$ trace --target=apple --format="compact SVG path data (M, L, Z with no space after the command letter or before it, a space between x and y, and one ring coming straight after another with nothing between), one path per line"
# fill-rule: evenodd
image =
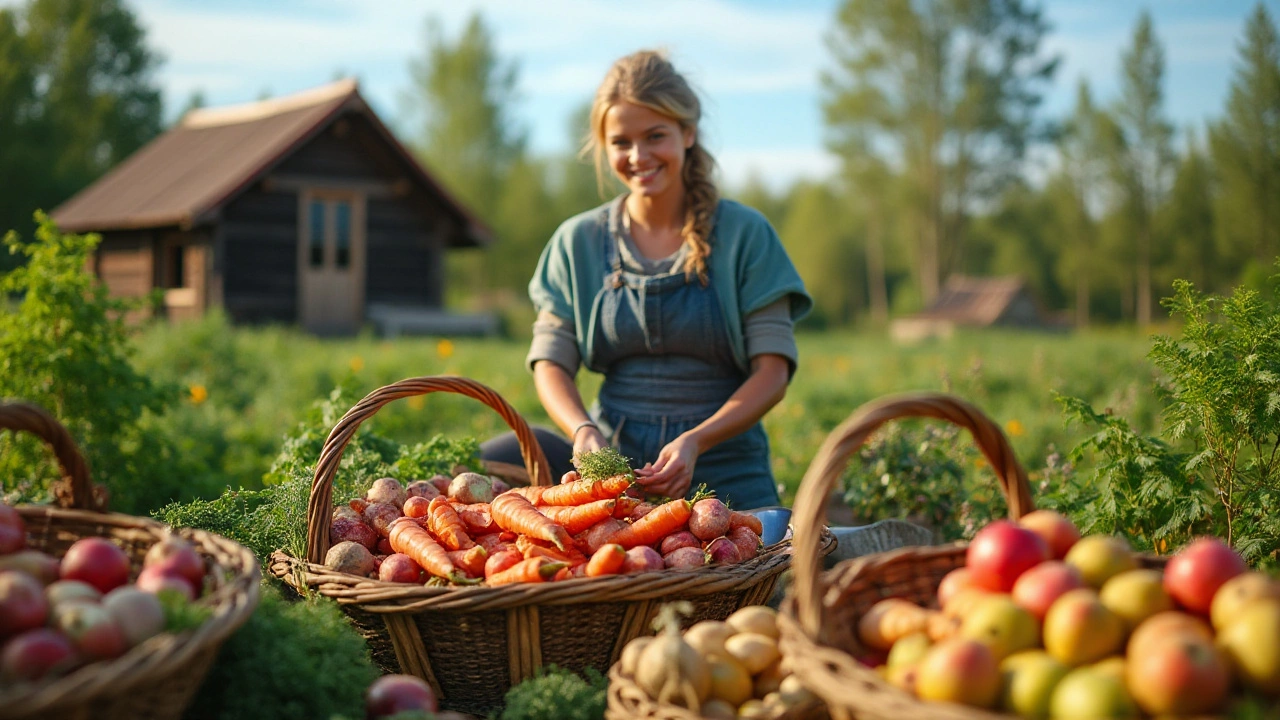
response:
M993 708L999 697L1001 677L995 656L987 645L977 641L961 638L955 638L935 645L917 665L916 684L917 694L922 700L959 703L986 708Z
M1045 649L1058 660L1070 666L1092 663L1116 652L1121 648L1125 638L1125 627L1122 619L1103 605L1096 592L1091 589L1076 589L1063 594L1049 609L1045 617L1042 631Z
M1028 650L1010 656L1001 663L1002 685L1000 708L1023 717L1047 717L1053 690L1070 669L1042 650Z
M1143 654L1148 643L1175 636L1187 634L1209 642L1214 641L1214 632L1202 618L1178 611L1167 611L1156 614L1139 624L1132 633L1127 644L1126 655L1131 657Z
M918 666L914 664L892 667L888 666L884 676L889 684L913 695L917 693L917 686L919 674Z
M99 602L104 595L94 587L82 581L76 580L59 580L45 587L45 596L52 608L68 602L76 601Z
M914 666L922 659L933 644L926 634L917 632L905 636L896 641L890 649L886 660L886 664L890 670L901 667Z
M1154 715L1215 715L1226 699L1231 680L1227 665L1220 653L1211 642L1190 634L1183 634L1164 638L1147 643L1140 653L1128 659L1126 674L1127 687L1143 711Z
M1001 594L991 594L963 619L959 636L982 642L990 647L998 662L1011 654L1036 647L1039 642L1039 623L1031 613L1017 605L1009 596Z
M19 513L13 508L0 502L0 555L16 552L26 546L26 532L25 523Z
M1099 594L1102 604L1124 619L1128 633L1133 631L1141 622L1158 613L1175 609L1173 601L1163 587L1161 574L1158 570L1139 569L1122 572L1112 577L1104 584Z
M1280 600L1263 598L1250 603L1241 609L1237 618L1218 634L1217 643L1230 660L1236 674L1247 686L1273 697L1280 694Z
M75 648L64 635L50 628L41 627L24 632L8 641L0 654L0 678L31 681L40 679L51 672L58 671L73 665L77 660Z
M400 713L411 712L434 712L438 709L435 694L427 683L416 676L394 674L380 677L372 683L366 694L366 717L370 720L387 717Z
M1070 548L1081 538L1080 531L1072 522L1060 513L1053 510L1042 509L1033 511L1022 517L1018 520L1018 524L1038 534L1046 543L1049 547L1051 558L1059 560L1065 557Z
M1171 597L1183 607L1192 612L1206 616L1210 613L1213 596L1225 582L1248 571L1245 561L1226 543L1214 537L1204 537L1194 541L1174 555L1167 564L1164 571L1164 587Z
M41 551L31 549L27 549L0 556L0 571L7 570L16 570L25 572L37 578L43 584L47 585L58 580L60 569L60 563L59 559Z
M1211 605L1210 614L1211 622L1215 630L1221 631L1236 618L1243 607L1253 600L1264 598L1280 599L1280 582L1261 572L1249 572L1232 578L1222 585L1214 595Z
M117 657L125 652L129 647L127 639L122 629L106 608L101 605L82 602L70 602L59 607L54 617L54 626L68 637L78 650L87 657L93 659L104 659Z
M61 565L61 579L82 580L105 593L128 582L130 570L129 558L120 547L101 537L85 537L72 544L63 557Z
M1085 587L1084 580L1077 569L1060 561L1052 560L1040 564L1024 573L1014 584L1011 594L1014 602L1032 614L1037 620L1042 621L1049 608L1056 599L1068 591Z
M1124 656L1114 655L1085 666L1096 672L1111 674L1123 683L1126 680L1127 668L1127 661Z
M182 538L175 536L168 536L150 547L144 557L143 568L159 565L166 567L166 574L175 574L187 580L197 591L203 586L205 571L204 561L192 545Z
M108 593L102 600L102 605L110 614L120 627L131 647L140 643L164 630L166 621L164 609L156 595L132 586L123 586Z
M1020 575L1049 558L1048 546L1036 533L1005 520L997 520L990 523L976 534L966 552L966 566L970 571L974 585L997 592L1009 592Z
M949 600L962 589L972 586L972 573L967 567L959 567L948 572L940 581L937 591L938 607L945 607Z
M1064 558L1064 562L1078 569L1086 584L1099 590L1111 577L1125 571L1138 568L1138 562L1126 540L1118 536L1102 535L1091 535L1082 538L1070 549Z
M1091 668L1077 668L1062 678L1053 691L1050 704L1050 716L1056 720L1100 720L1138 717L1138 710L1128 692L1123 681L1106 672L1099 672Z
M171 591L179 593L189 601L197 597L196 590L189 581L179 575L168 572L165 565L153 565L142 570L135 582L137 588L157 595L165 591Z
M24 572L12 571L2 571L0 575L0 640L39 627L45 623L49 613L49 605L44 595L44 587L36 578Z

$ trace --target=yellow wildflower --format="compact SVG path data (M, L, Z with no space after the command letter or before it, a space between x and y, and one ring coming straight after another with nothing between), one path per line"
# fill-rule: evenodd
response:
M425 405L425 396L419 395L408 397L407 402L409 407L413 410L421 410Z
M1019 437L1025 434L1025 429L1023 425L1020 421L1014 419L1007 422L1005 427L1006 431L1010 436Z
M365 364L363 358L359 356L356 356L351 359L349 364L352 371L358 373L363 369Z
M437 344L436 350L439 358L444 359L450 358L454 353L454 344L448 339L441 339Z
M190 400L193 404L198 405L204 403L208 398L208 391L206 387L200 384L194 384L189 387L189 394Z

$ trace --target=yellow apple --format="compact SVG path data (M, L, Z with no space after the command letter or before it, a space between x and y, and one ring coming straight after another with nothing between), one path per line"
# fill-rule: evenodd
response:
M952 702L987 708L993 707L998 699L1001 685L1000 673L996 659L988 646L979 642L962 638L956 638L934 645L916 667L916 690L919 698L931 701Z
M1280 581L1260 572L1249 572L1230 579L1217 590L1212 599L1210 617L1214 629L1220 632L1238 616L1241 609L1252 600L1263 598L1280 599Z
M886 665L891 669L916 664L926 653L932 644L928 636L924 633L913 633L902 638L895 642L888 655Z
M1059 681L1052 694L1050 706L1050 716L1055 720L1104 720L1138 718L1138 710L1127 690L1123 681L1106 672L1099 672L1090 668L1079 668L1070 672Z
M1010 596L1002 594L992 594L979 603L963 620L959 636L980 641L990 646L998 661L1016 652L1033 648L1039 644L1039 628L1036 618L1026 610L1016 604Z
M1119 651L1125 639L1125 627L1122 619L1102 604L1096 592L1090 589L1077 589L1064 594L1049 609L1044 621L1043 636L1046 650L1058 660L1070 666L1087 664L1104 658Z
M1265 598L1256 600L1241 608L1236 619L1217 635L1217 644L1226 654L1239 677L1251 688L1272 696L1280 695L1280 600Z
M1026 718L1047 718L1054 686L1070 671L1067 667L1042 650L1028 650L1010 656L1001 663L1002 685L1000 708Z
M1118 536L1100 535L1090 535L1081 539L1073 545L1064 558L1064 562L1077 568L1087 584L1096 589L1100 589L1106 581L1116 574L1138 568L1138 562L1126 540Z
M1104 583L1099 593L1101 603L1125 621L1126 628L1129 633L1144 620L1160 612L1174 610L1174 604L1172 599L1164 588L1162 575L1158 570L1139 569L1122 572L1112 577Z

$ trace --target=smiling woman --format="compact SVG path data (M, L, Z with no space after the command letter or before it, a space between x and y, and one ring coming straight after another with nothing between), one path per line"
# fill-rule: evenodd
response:
M702 483L739 509L778 504L778 497L770 466L768 442L760 420L784 395L797 361L793 325L813 304L771 225L759 212L720 197L712 176L716 164L699 139L700 100L663 54L644 51L614 62L597 92L590 114L591 134L587 149L594 153L600 178L609 170L626 188L624 195L563 223L544 251L530 285L530 296L539 312L528 360L542 404L570 440L549 433L538 436L550 459L612 445L631 461L638 481L648 494L679 498ZM605 377L595 403L589 412L573 380L583 364ZM498 460L506 439L486 445L486 456Z

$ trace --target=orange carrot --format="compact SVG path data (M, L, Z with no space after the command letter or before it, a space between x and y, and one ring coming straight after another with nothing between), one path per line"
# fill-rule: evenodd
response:
M567 567L561 567L551 579L551 581L559 581L571 579L573 576L573 572L571 568Z
M487 551L481 546L475 545L468 550L450 551L447 554L451 561L467 575L473 578L483 578L485 564L489 556Z
M488 503L479 503L471 504L453 503L453 506L464 523L472 536L495 532L500 529L493 523Z
M542 486L521 486L510 489L507 493L514 493L523 497L533 504L538 504L542 495L547 488Z
M614 518L625 519L629 518L633 510L643 502L642 499L629 496L624 494L619 496L616 500Z
M583 531L602 520L613 516L617 501L612 499L589 502L579 505L570 505L564 506L548 505L540 506L538 510L564 528L571 534L576 534Z
M668 502L658 506L643 517L612 535L607 542L617 543L627 549L643 545L652 545L671 533L686 527L691 514L692 506L688 500L680 499Z
M418 518L428 517L430 501L424 497L418 496L413 496L408 498L404 504L403 512L405 516L417 519Z
M465 550L474 546L474 542L468 534L464 523L447 499L443 497L436 497L430 501L427 519L427 526L447 550Z
M562 551L553 547L549 547L544 543L522 535L516 540L516 547L525 558L536 557L545 557L554 561L564 562L571 567L588 562L588 558L578 548L571 546L566 550Z
M541 495L539 504L556 506L579 505L598 500L614 499L625 491L631 484L631 480L624 474L598 480L579 480L547 488Z
M490 512L496 524L505 530L526 535L553 543L563 551L571 545L571 538L565 529L540 513L523 495L508 492L494 499L490 504Z
M743 527L749 528L759 536L763 536L763 526L761 520L757 517L747 513L736 511L730 511L730 528Z
M593 577L616 574L620 571L627 556L626 551L620 544L606 544L593 554L587 564L586 576Z
M479 535L474 538L475 543L483 548L491 555L500 550L511 546L511 542L502 540L500 533L489 533L487 534Z
M484 575L486 579L515 565L525 559L518 550L512 548L508 550L503 550L492 554L486 562L484 569Z
M564 563L550 561L541 557L534 557L519 562L507 569L490 575L487 579L487 584L494 586L516 583L536 583L543 582L553 577L561 568L566 567Z
M448 579L452 579L458 576L457 569L449 557L445 549L433 539L427 531L411 519L395 521L390 529L389 540L393 550L409 556L430 574Z

